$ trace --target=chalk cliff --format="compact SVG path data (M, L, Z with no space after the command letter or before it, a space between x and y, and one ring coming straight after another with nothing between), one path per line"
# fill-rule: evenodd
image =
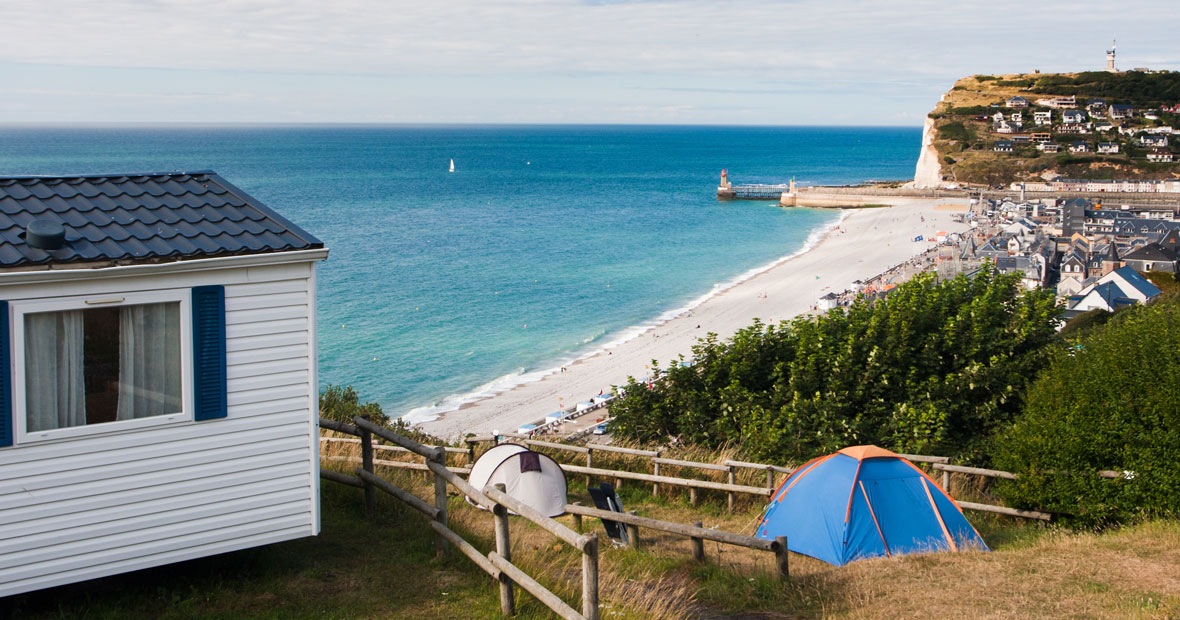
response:
M941 182L941 169L938 152L933 143L935 122L933 118L927 117L924 124L920 151L916 166L913 188L930 188L937 187Z

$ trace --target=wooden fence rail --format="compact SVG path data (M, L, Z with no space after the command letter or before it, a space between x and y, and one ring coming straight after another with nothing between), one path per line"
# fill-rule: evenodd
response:
M789 577L787 541L786 537L778 537L773 541L724 531L702 528L700 524L688 525L639 516L633 513L621 513L583 506L577 503L566 505L566 512L574 516L576 527L580 530L582 526L582 517L587 516L627 524L633 528L629 537L633 546L638 546L638 527L644 527L689 537L693 543L695 560L703 561L703 541L708 540L721 543L775 553L779 575L785 579Z

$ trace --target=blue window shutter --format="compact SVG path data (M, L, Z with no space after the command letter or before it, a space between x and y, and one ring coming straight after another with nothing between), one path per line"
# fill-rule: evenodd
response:
M227 417L226 337L224 287L219 285L196 287L192 289L192 315L194 394L194 419L198 421Z
M12 366L10 362L10 343L8 302L0 300L0 447L5 447L13 445L14 423L12 416L12 401L11 380Z

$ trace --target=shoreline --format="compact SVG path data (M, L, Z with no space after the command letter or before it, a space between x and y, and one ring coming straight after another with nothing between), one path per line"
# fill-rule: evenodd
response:
M579 365L592 358L605 353L644 335L673 320L691 313L698 307L753 278L818 247L850 214L850 209L839 209L840 215L831 222L812 231L804 241L803 246L791 253L750 269L720 284L680 306L660 313L655 318L624 328L615 336L600 345L591 348L543 369L501 376L465 393L449 395L437 404L414 408L399 418L413 426L428 424L447 414L468 409L483 401L534 382L544 381L551 376L561 374L561 368Z
M811 234L802 249L740 275L679 308L670 310L555 368L501 377L471 392L453 397L448 411L427 411L447 404L412 411L402 418L421 430L449 440L469 433L512 432L521 424L531 423L557 410L567 408L631 377L645 377L653 359L664 365L682 355L691 355L691 347L710 331L723 341L758 318L765 323L785 321L810 311L821 295L850 288L854 280L866 280L932 247L930 242L912 242L916 234L928 239L938 231L962 231L968 226L951 221L951 215L966 209L966 200L923 198L901 200L891 197L896 204L887 208L842 210L840 218ZM934 208L949 203L962 207L952 210Z

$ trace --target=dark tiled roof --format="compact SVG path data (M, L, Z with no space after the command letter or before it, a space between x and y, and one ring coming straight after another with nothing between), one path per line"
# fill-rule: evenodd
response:
M0 176L0 267L112 261L127 263L204 258L322 248L322 242L210 171L127 175L37 176ZM40 218L60 223L66 231L65 247L48 252L25 244L24 233L29 223Z

